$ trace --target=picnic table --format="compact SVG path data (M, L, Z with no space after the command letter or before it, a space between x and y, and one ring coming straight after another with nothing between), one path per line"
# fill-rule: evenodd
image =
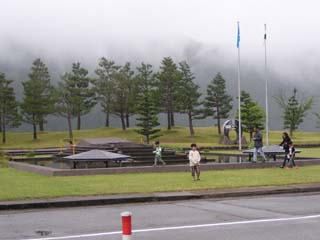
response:
M112 161L116 163L121 167L122 165L122 161L126 160L130 158L130 156L102 150L101 150L96 149L92 150L68 156L63 158L65 160L72 163L73 164L73 168L76 169L79 162L84 162L87 169L90 162L101 162L105 163L106 169L108 166L110 161Z
M278 145L269 145L271 146L266 146L262 148L267 158L272 157L275 162L277 157L279 155L285 155L285 150L284 152L283 148ZM253 156L253 152L254 154L255 149L250 149L248 150L244 150L243 153L249 155L249 160L250 162ZM301 150L295 150L295 153L301 153Z

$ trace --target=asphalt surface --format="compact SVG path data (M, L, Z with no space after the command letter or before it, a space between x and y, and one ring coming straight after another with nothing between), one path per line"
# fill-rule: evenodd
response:
M320 193L283 195L217 200L195 200L176 202L169 202L105 206L95 207L63 208L46 210L0 211L0 240L23 239L48 239L56 240L60 239L117 240L122 239L119 231L121 227L120 213L124 211L131 211L133 215L133 228L135 232L132 239L141 240L161 240L165 239L176 240L196 239L203 240L222 239L231 240L280 240L284 239L297 240L305 239L312 240L318 240L320 235ZM39 236L46 232L48 236Z

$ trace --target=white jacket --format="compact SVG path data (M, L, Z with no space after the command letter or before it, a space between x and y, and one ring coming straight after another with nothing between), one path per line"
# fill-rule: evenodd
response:
M197 151L190 150L189 152L189 156L190 166L192 166L199 165L200 163L201 157L199 151L195 150Z

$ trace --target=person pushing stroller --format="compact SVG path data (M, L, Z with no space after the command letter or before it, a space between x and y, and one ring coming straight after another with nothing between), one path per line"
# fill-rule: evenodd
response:
M297 170L297 167L294 160L295 156L295 149L292 141L287 132L283 132L282 137L282 142L278 145L282 147L285 152L285 154L283 162L280 168L284 168L287 164L287 168L292 167L290 168L295 167Z

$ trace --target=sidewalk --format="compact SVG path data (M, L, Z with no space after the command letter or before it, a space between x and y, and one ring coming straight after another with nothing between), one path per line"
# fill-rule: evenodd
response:
M99 196L77 197L69 197L50 199L23 200L21 201L0 201L0 210L19 210L26 209L49 208L77 207L86 206L108 205L117 204L142 203L166 201L176 201L196 199L218 199L232 197L234 198L239 197L255 196L275 194L302 193L320 192L320 183L315 183L311 184L304 184L284 186L268 187L254 187L230 189L222 189L203 191L166 192L143 194L131 194L111 195Z

